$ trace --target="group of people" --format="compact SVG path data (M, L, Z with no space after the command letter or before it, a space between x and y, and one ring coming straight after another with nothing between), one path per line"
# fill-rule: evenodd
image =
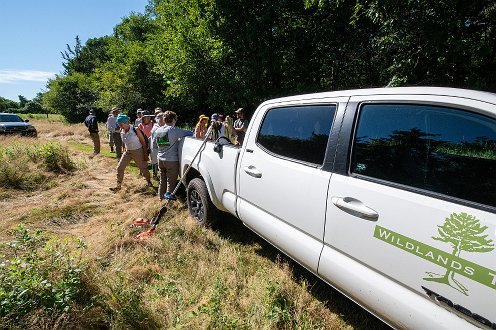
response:
M210 124L212 127L208 137L209 140L216 140L222 137L226 138L231 143L237 145L241 145L243 142L246 130L248 126L249 122L245 117L246 116L244 108L240 108L235 111L237 118L235 121L229 116L224 117L222 114L215 113L210 116ZM194 134L195 138L205 139L208 131L209 123L209 119L206 115L201 115L195 127Z
M121 190L125 169L132 159L147 182L147 186L153 187L150 173L148 169L148 161L151 160L153 176L159 180L158 195L160 199L175 200L173 191L178 182L179 168L178 141L185 136L193 136L202 140L206 139L215 140L223 136L235 145L242 145L248 122L245 116L245 111L242 107L235 111L237 118L236 122L228 116L224 118L221 114L216 113L212 114L210 124L207 116L201 115L193 132L179 128L175 126L178 118L176 113L172 111L162 111L161 107L156 108L153 115L146 110L138 109L136 122L132 125L128 116L122 113L118 107L113 107L108 117L105 126L108 132L108 141L111 152L115 152L118 163L116 170L117 185L109 189L115 192ZM97 120L94 110L90 110L89 114L84 121L94 145L93 155L97 155L100 151L100 143ZM206 136L209 126L213 126L208 136Z

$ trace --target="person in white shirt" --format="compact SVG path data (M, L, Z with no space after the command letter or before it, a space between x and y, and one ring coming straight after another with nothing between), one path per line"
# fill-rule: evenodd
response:
M119 107L113 107L111 113L108 118L106 123L106 127L109 133L109 145L112 153L114 150L114 144L115 146L116 158L118 162L122 155L122 142L120 134L120 129L117 123L117 117L120 111Z
M137 108L137 117L134 124L135 127L138 127L139 124L141 124L143 116L143 111L140 107L138 110Z
M147 151L147 147L145 139L146 138L139 129L131 127L128 116L124 114L119 114L117 118L117 123L121 129L120 134L125 147L125 151L122 156L117 167L117 185L113 188L109 188L113 191L117 191L120 190L123 181L125 169L131 160L134 160L142 176L144 176L147 182L147 186L153 187L147 165L148 158Z
M165 125L164 113L160 112L155 114L155 119L156 123L154 125L152 129L150 138L149 139L149 145L151 149L150 156L151 154L151 160L153 177L157 179L158 179L157 175L158 171L158 148L154 148L153 145L152 141L154 137L154 135L158 128L159 128Z

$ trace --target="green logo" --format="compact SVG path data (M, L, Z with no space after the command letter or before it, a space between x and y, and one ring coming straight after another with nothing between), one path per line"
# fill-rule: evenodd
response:
M168 134L166 133L165 135L158 138L157 141L158 146L170 146L170 142L168 138Z
M431 237L436 240L451 244L452 252L448 253L380 226L375 226L374 237L403 250L436 264L446 269L445 274L439 274L432 272L426 272L429 277L423 279L427 281L432 281L448 285L462 293L468 296L468 289L454 277L456 273L496 290L496 271L481 266L460 257L461 251L482 253L494 250L494 245L492 240L488 239L488 235L483 233L489 228L486 226L482 226L476 217L463 213L458 214L452 213L445 221L443 225L438 227L439 237Z

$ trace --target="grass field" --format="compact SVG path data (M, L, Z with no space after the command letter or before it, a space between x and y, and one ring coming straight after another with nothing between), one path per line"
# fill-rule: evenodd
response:
M383 323L311 274L244 227L238 220L226 214L220 215L216 227L208 229L198 226L189 216L182 197L170 207L153 238L143 241L135 241L137 230L129 227L135 217L150 217L161 205L153 189L146 189L144 179L139 177L135 168L128 168L122 190L114 194L108 189L115 184L116 159L102 139L102 155L91 158L91 141L83 125L68 125L61 121L32 118L39 133L38 139L0 137L0 154L6 165L1 170L14 176L28 171L33 176L23 177L25 185L15 186L9 181L0 181L0 206L4 215L0 224L2 265L0 271L0 328L21 329L386 329ZM50 167L47 163L64 165Z

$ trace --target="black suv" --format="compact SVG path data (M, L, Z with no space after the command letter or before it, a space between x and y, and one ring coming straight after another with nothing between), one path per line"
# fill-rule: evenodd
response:
M30 136L35 137L37 136L37 132L34 126L28 123L29 120L24 120L16 114L6 113L0 113L0 135L13 134L19 134L25 136Z

